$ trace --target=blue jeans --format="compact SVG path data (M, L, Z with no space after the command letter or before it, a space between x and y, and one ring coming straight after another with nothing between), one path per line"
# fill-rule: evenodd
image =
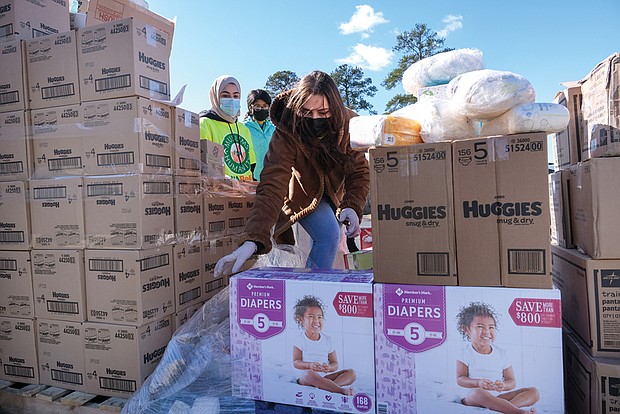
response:
M299 220L299 223L312 239L312 247L305 267L312 268L329 269L333 266L340 240L340 224L336 218L335 213L335 208L329 200L324 197L314 211L305 217Z

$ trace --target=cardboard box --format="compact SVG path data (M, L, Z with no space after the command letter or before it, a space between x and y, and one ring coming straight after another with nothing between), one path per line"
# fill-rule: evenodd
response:
M583 134L583 118L581 110L582 100L581 86L577 82L565 83L566 89L558 92L554 98L554 103L565 106L569 112L569 122L565 130L552 134L554 168L556 171L567 168L581 160L581 155L582 149L586 144Z
M166 33L136 18L128 18L95 25L86 27L77 31L77 38L80 43L78 50L79 77L81 82L80 90L81 102L132 96L136 95L148 98L164 100L170 100L170 74L169 67L170 53L169 44L171 40Z
M372 249L372 232L371 215L364 215L361 222L360 227L359 245L361 250Z
M84 145L87 154L86 158L85 175L132 173L172 174L172 147L170 142L171 130L171 116L170 107L145 98L129 97L130 98L110 99L84 103L81 107L84 130Z
M200 139L201 153L201 171L203 175L207 177L218 178L224 177L224 163L223 159L224 155L224 147L221 145L206 139Z
M175 312L172 318L172 333L176 332L179 328L189 321L195 313L201 310L205 302L200 302L192 305L179 311Z
M145 380L155 369L162 357L172 334L172 319L168 316L138 327L133 327L101 323L85 322L83 326L85 331L84 350L86 365L86 387L89 393L100 395L128 398L141 387Z
M573 235L575 244L587 254L595 259L620 258L620 232L618 232L619 219L616 208L620 202L620 182L617 178L620 174L620 158L614 157L607 158L592 158L577 165L576 172L576 182L571 193L572 201L571 219L573 224Z
M189 176L201 176L201 170L200 132L199 121L199 114L176 107L173 110L173 122L172 126L173 132L173 147L174 169L176 175Z
M195 243L201 241L203 234L203 205L204 201L202 185L202 181L200 177L194 177L174 176L175 192L174 200L175 210L175 228L176 240L180 243Z
M583 161L589 158L620 155L620 53L616 52L612 54L595 66L587 76L580 81L583 98L582 110L585 130L584 132L587 142L583 149L581 160Z
M30 113L22 110L10 112L0 113L0 181L23 181L29 179L33 170L32 153L32 142L30 134Z
M255 194L238 194L240 195L229 197L227 199L227 205L226 209L227 213L227 234L232 235L241 233L245 230L245 226L249 216L250 211L255 201Z
M76 37L76 31L68 31L39 38L26 42L30 108L36 109L80 103Z
M620 360L607 358L594 358L583 348L581 343L567 329L563 331L564 359L566 408L568 414L611 414L620 411L620 402L617 384L620 379Z
M78 391L86 392L85 380L86 374L84 352L84 328L82 323L49 319L37 318L37 347L40 370L40 380L42 384Z
M87 310L87 321L139 326L175 313L174 288L174 276L171 245L159 248L146 250L85 250Z
M33 154L33 160L35 165L34 178L50 178L69 175L73 176L82 175L85 166L87 151L83 144L83 127L80 116L80 104L76 104L57 107L38 109L31 111L32 122Z
M124 175L84 177L84 186L86 190L85 205L85 221L88 248L144 249L171 243L174 239L174 217L172 177L161 175L128 174Z
M452 172L452 155L450 142L444 142L370 149L372 227L373 231L373 263L376 282L395 283L419 283L437 285L457 285L457 277Z
M67 176L62 178L34 180L30 180L30 205L33 248L43 249L48 248L62 249L71 248L85 248L85 240L83 186L82 177L73 177Z
M517 389L533 386L540 394L540 400L534 404L538 412L564 414L560 292L552 289L525 289L482 287L403 285L374 283L374 323L376 362L377 411L393 413L445 413L468 412L460 401L473 390L457 385L456 369L460 363L468 374L478 368L465 357L478 355L471 343L482 348L492 347L492 353L507 354L503 367L512 366ZM481 338L469 340L461 325L470 326L474 321L483 326ZM491 380L501 379L501 368L499 373L488 374Z
M202 258L204 291L205 295L204 299L208 300L228 285L229 278L226 276L216 278L214 272L215 267L219 259L231 253L237 246L233 245L233 240L229 237L206 239L202 242Z
M358 270L367 270L373 268L373 250L359 250L359 251L347 253L344 254L344 259L345 269Z
M204 195L204 211L203 218L204 238L216 238L225 236L228 232L227 224L228 222L228 196L218 196L210 195L205 192Z
M0 56L3 56L0 60L0 112L7 112L19 110L25 110L30 108L28 92L26 53L25 41L20 40L16 40L6 43L0 44Z
M562 315L564 322L584 343L593 356L618 358L620 354L620 305L620 277L620 259L610 260L594 260L580 253L575 249L567 249L552 244L552 271L554 284L562 293Z
M9 41L19 39L27 40L61 32L65 32L69 30L69 1L63 0L41 0L35 1L9 0L4 2L0 11L0 42Z
M372 299L372 272L327 271L323 272L306 269L280 269L267 268L250 270L230 278L230 303L232 380L232 396L349 413L375 413L375 390ZM340 375L340 389L333 381L327 382L323 388L299 384L311 382L319 375L305 368L311 360L328 363L328 356L335 354L338 363L331 366L330 373ZM325 343L319 343L316 357L309 356L314 340L307 335L320 337ZM294 367L294 354L298 356L297 365L300 369ZM334 386L334 391L326 391L327 385Z
M35 326L34 320L0 316L0 358L3 362L0 372L0 380L32 384L39 384L39 369L37 356Z
M551 288L551 279L549 269L549 225L550 221L548 179L547 138L544 133L529 133L453 141L454 183L454 200L456 220L456 235L459 285Z
M35 314L33 292L31 256L29 251L16 251L0 250L0 316L26 318L33 318Z
M10 182L0 182L0 250L28 250L31 246L30 205L28 201L28 182L24 181L12 181Z
M170 20L143 7L131 0L89 0L86 5L81 5L79 11L87 14L87 25L89 26L131 17L135 17L144 21L147 25L147 27L152 26L165 34L165 37L158 37L157 32L151 33L150 42L155 41L168 48L169 54L171 50L175 25L174 21Z
M549 174L550 218L551 216L551 242L567 248L571 248L575 247L573 243L570 204L570 182L571 176L569 168Z
M204 302L203 287L202 264L202 243L196 242L194 243L188 243L176 244L173 248L174 287L175 295L175 309L179 311L200 303Z
M86 285L84 261L84 250L38 250L31 251L32 261L32 279L34 298L34 309L36 318L43 318L76 322L86 321Z

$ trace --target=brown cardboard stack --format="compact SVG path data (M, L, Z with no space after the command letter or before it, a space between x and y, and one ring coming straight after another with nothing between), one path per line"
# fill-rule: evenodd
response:
M557 95L566 101L571 113L571 122L566 131L556 134L554 147L557 171L551 175L549 191L552 202L552 249L551 266L554 284L561 290L563 317L567 407L571 413L610 413L620 411L620 402L611 388L620 375L620 241L620 222L614 207L620 203L620 187L617 178L620 173L620 153L617 146L620 106L618 98L620 55L615 53L598 64L582 81L570 83L568 88Z

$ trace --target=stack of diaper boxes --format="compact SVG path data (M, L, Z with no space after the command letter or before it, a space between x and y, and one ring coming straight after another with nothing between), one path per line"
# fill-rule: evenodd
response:
M216 178L202 176L198 114L159 102L170 98L169 61L174 25L170 20L127 3L128 18L115 12L113 21L103 23L95 0L86 27L70 31L68 1L42 0L37 2L9 2L12 13L1 13L3 27L15 27L15 33L1 39L0 83L3 87L0 100L0 378L20 382L39 383L110 396L129 397L158 364L174 329L187 320L206 300L224 287L228 280L213 278L214 262L233 249L232 233L240 231L253 198L250 190L241 192L224 177L216 177L233 190L224 200L232 222L221 234L206 234L205 183ZM41 16L41 27L51 28L49 34L19 31L28 16L31 25ZM211 149L211 171L222 171L221 149ZM33 12L36 3L42 10Z
M571 122L567 130L554 135L554 156L556 172L550 175L549 185L552 204L552 270L554 282L562 292L567 409L573 413L611 413L620 410L620 396L616 385L620 380L620 249L620 223L615 207L620 201L620 187L617 178L620 173L620 117L620 54L614 53L594 67L592 71L580 81L566 84L567 88L557 94L557 100L566 104L571 111Z

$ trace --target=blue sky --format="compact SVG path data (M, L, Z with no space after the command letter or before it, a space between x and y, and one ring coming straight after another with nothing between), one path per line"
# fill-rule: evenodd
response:
M405 93L400 85L389 91L380 85L390 70L394 69L401 55L392 53L398 33L412 30L416 23L424 23L446 39L445 46L452 48L478 48L483 52L485 68L510 71L526 77L533 85L537 95L536 102L551 102L556 92L562 89L561 82L582 79L598 63L612 53L620 50L620 0L594 0L587 2L573 0L503 1L464 0L429 1L409 0L359 1L339 0L289 1L241 0L147 0L152 11L171 19L177 18L170 65L172 95L187 83L182 108L196 112L209 108L209 89L214 79L223 74L233 75L240 81L242 89L242 111L245 111L245 98L251 89L264 87L267 78L279 70L290 70L301 76L315 69L332 72L341 62L360 67L378 89L376 96L369 99L378 113L383 113L387 101L397 93Z

